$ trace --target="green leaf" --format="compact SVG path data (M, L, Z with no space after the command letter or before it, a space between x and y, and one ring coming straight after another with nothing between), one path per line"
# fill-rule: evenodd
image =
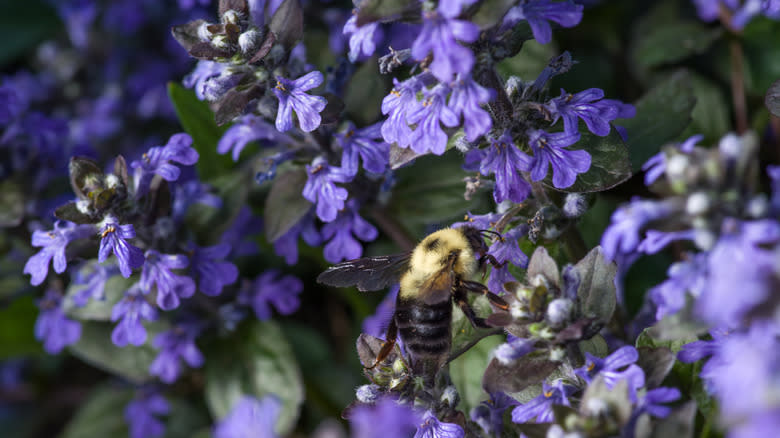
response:
M459 408L465 412L469 412L488 396L482 387L482 377L487 366L492 350L504 341L501 336L490 336L483 339L460 356L450 363L450 375L460 395L461 400L461 404ZM464 317L460 318L464 320L468 319Z
M0 183L0 228L17 226L21 223L24 216L24 195L22 191L22 187L14 181L8 179Z
M401 218L405 225L409 227L429 225L433 223L450 223L461 219L467 211L482 211L486 204L481 197L476 197L469 201L464 199L465 185L463 179L468 174L461 169L462 155L456 150L451 150L441 156L425 155L416 159L414 163L397 171L398 184L393 188L393 196L388 206L388 210L393 217Z
M35 338L33 328L39 312L34 303L32 297L28 295L11 301L6 307L0 307L0 360L17 356L34 354L38 354L42 352L41 344Z
M597 246L574 266L580 276L580 283L577 293L581 314L586 317L595 317L600 322L606 324L611 320L616 304L616 288L614 283L617 267L614 262L607 262L604 257L600 246Z
M39 0L20 1L4 1L2 7L3 12L0 16L0 40L4 42L0 47L0 64L4 65L23 55L32 55L36 46L46 40L54 36L62 30L62 25L51 3Z
M115 304L121 300L125 293L138 279L134 277L129 278L125 278L120 275L116 275L107 279L104 290L105 292L105 300L100 300L90 299L86 305L82 307L77 307L73 301L73 296L82 290L86 288L86 285L78 284L71 282L66 291L65 300L63 306L66 315L71 318L82 320L110 321L112 310ZM85 266L81 270L89 270L90 266ZM91 263L98 263L94 259Z
M698 74L691 73L691 82L696 100L692 113L692 122L685 130L681 137L686 138L696 134L703 134L706 140L715 143L725 134L732 130L731 125L729 105L720 88L712 81Z
M77 343L68 347L71 353L94 366L138 384L151 380L148 370L157 354L156 350L150 346L150 340L160 331L160 327L147 326L148 335L147 344L137 347L130 345L120 348L113 344L111 338L112 324L97 322L82 322L82 328L81 337Z
M264 215L265 232L268 241L272 242L284 235L311 210L312 204L302 196L302 192L308 178L306 170L302 168L295 168L276 177L265 202Z
M696 21L688 21L676 20L672 22L667 21L660 25L652 27L649 32L640 34L634 43L634 48L632 54L633 58L638 65L644 68L651 68L680 61L693 55L700 54L707 50L723 33L722 27L712 27Z
M574 184L569 187L561 189L555 188L552 183L552 171L543 182L548 186L557 190L568 192L595 192L609 189L629 179L632 175L628 149L620 136L614 128L603 138L589 132L582 133L581 138L571 149L573 150L580 149L587 151L591 156L591 166L587 172L579 174Z
M381 105L382 101L389 91L388 83L385 75L380 75L377 60L373 58L359 66L345 90L344 102L347 114L359 126L364 126L375 122L381 115Z
M207 404L214 417L221 419L230 412L236 402L244 395L261 398L272 393L281 400L283 405L281 414L276 424L276 431L282 435L287 434L296 423L303 398L303 390L302 379L295 358L283 332L276 324L270 321L252 321L241 326L233 335L231 340L225 339L211 351L204 352L207 359L205 371L205 396Z
M218 242L223 233L232 223L241 210L246 205L251 189L257 187L253 180L253 175L249 173L249 168L243 168L217 177L211 183L216 190L216 194L222 201L221 208L217 209L203 204L196 204L190 207L186 217L186 222L191 229L196 230L199 242L205 244L213 244Z
M744 56L743 64L745 87L749 94L755 96L763 96L774 81L780 77L780 23L758 16L745 29L742 37ZM731 66L730 61L726 61L726 65Z
M83 403L65 428L60 438L90 438L123 437L128 436L128 427L124 417L125 406L134 398L132 392L128 389L122 389L106 385L102 385L92 392L86 402Z
M232 169L234 165L229 154L221 155L217 153L216 148L219 140L229 126L217 126L214 114L207 103L198 99L194 92L183 87L177 83L169 82L168 87L168 94L173 104L180 122L185 131L193 138L193 147L200 154L196 167L202 179L208 181Z
M190 400L182 398L176 398L174 399L169 399L170 413L165 417L167 418L164 438L192 437L199 433L204 429L209 429L209 417L204 406L201 403L195 404Z
M663 145L677 138L691 121L691 115L696 102L690 76L686 71L682 70L673 74L650 90L635 104L637 112L635 117L630 119L622 119L614 124L622 126L626 129L632 170L637 173L646 160L658 152Z

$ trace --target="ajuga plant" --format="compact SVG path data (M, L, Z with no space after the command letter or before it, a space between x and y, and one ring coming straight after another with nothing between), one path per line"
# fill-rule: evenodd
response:
M0 426L9 436L116 437L528 437L771 436L780 426L779 295L780 276L780 71L771 60L780 58L780 2L765 0L623 2L603 0L328 0L31 1L8 8L7 47L0 49L4 72L0 81L0 253Z

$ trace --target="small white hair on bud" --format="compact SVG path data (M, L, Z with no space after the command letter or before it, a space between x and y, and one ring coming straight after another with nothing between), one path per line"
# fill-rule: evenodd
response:
M708 211L711 205L710 197L706 193L700 192L696 192L689 195L686 202L686 211L689 215L696 216L700 215Z

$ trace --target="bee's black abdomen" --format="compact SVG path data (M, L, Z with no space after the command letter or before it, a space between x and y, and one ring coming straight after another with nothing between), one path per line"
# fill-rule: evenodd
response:
M435 357L446 356L450 348L451 340L451 325L452 307L451 300L447 299L439 303L431 305L416 301L398 301L395 316L400 335L407 349L413 358Z

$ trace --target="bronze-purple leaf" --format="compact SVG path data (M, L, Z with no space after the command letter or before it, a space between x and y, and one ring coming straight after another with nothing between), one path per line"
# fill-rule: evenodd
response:
M252 85L251 87L241 90L237 87L230 90L219 100L215 114L215 120L218 126L224 125L232 120L237 116L241 115L250 101L263 95L263 87L256 85Z
M303 37L303 11L301 6L299 0L285 0L278 8L274 14L269 24L269 28L276 36L276 40L282 44L285 48L291 48L297 44Z
M262 44L256 53L252 57L249 61L249 63L255 63L263 59L270 51L276 41L276 35L272 32L267 32L264 40Z
M233 10L245 15L249 13L249 8L248 4L246 0L220 0L218 9L220 17L224 15L228 10Z
M198 35L198 29L206 20L198 19L182 25L172 26L171 31L172 35L183 48L189 52L195 44L202 42Z
M219 49L207 42L199 42L192 47L189 51L189 55L197 59L206 60L213 60L219 58L229 58L236 50L229 51L223 49Z

